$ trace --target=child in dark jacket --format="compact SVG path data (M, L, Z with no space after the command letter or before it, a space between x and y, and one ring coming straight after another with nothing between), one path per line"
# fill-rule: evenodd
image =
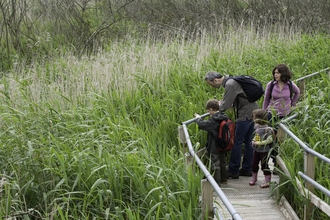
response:
M271 180L271 173L268 164L268 159L269 159L268 155L273 143L273 136L274 132L272 128L268 126L268 120L267 111L263 109L257 109L253 111L253 117L255 125L255 132L254 137L252 141L252 146L254 149L252 164L252 178L248 185L254 186L257 181L257 175L259 168L259 161L261 164L261 168L263 172L265 177L265 181L259 186L262 188L268 188Z
M215 99L212 99L207 101L206 105L206 109L209 113L211 117L207 120L203 120L198 114L195 114L197 124L199 129L204 130L208 132L207 137L207 142L206 146L211 162L211 172L213 172L213 176L215 180L218 184L220 186L227 183L226 168L226 156L225 152L219 151L217 147L217 139L219 128L220 123L224 120L228 119L228 116L226 114L219 112L219 101Z

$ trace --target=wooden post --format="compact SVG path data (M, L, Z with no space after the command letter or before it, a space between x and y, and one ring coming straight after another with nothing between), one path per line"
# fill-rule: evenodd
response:
M279 143L283 143L285 140L287 136L286 132L280 127L279 127L277 131L276 137L277 135L277 140Z
M192 156L191 156L189 152L186 152L185 155L185 161L187 170L190 169L193 174L195 171L195 166L196 166L194 157Z
M305 174L310 178L314 180L315 180L315 167L314 156L311 154L307 152L305 152L304 157L304 164ZM309 220L311 216L313 208L314 207L312 202L310 200L310 195L306 195L307 200L309 201L304 207L304 220ZM314 186L311 184L307 182L305 182L305 188L309 190L312 193L314 193Z
M203 218L201 219L208 219L206 218L213 219L214 214L213 211L213 188L211 184L206 180L208 179L202 179L201 181L202 193L201 191L202 203L202 214Z
M185 159L186 159L185 161L188 168L191 168L193 173L195 172L194 170L196 165L195 162L195 158L192 156L191 156L189 152L186 152L185 155ZM202 158L206 152L207 151L206 148L203 148L194 153L200 158Z
M182 147L182 151L184 155L188 150L187 149L187 145L186 136L185 138L184 132L182 126L178 126L178 136Z
M300 95L299 100L303 100L305 97L305 80L301 80L300 82L299 80L299 85L298 86L300 90Z
M201 149L194 153L200 158L204 158L203 157L207 151L206 147L205 147ZM193 159L193 155L192 157L188 151L186 154L185 152L186 162L188 164L190 164L195 162L194 157Z

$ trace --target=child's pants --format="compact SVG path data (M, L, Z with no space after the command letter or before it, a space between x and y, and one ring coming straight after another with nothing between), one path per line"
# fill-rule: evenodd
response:
M221 182L227 182L226 169L226 152L220 152L219 150L219 153L212 153L210 154L211 164L211 168L212 172L216 172L218 169L221 173Z
M270 152L258 152L255 150L253 155L252 166L252 171L253 173L257 173L259 169L259 162L261 162L261 170L263 171L264 175L271 175L271 173L269 169L268 162L268 153Z

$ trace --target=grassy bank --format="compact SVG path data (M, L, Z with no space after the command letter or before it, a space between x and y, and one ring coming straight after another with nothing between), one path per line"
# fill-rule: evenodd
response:
M23 216L27 218L62 219L197 219L200 214L198 197L200 193L200 181L202 174L192 174L186 168L177 137L177 127L180 123L193 117L193 113L204 113L204 105L207 100L214 97L221 98L222 90L218 91L207 86L202 79L206 71L213 70L232 75L248 74L256 77L266 84L271 78L271 69L278 63L287 63L294 73L294 79L328 67L328 55L330 51L330 39L324 35L309 36L290 32L266 33L257 33L244 29L225 33L219 32L218 38L212 38L204 33L196 40L191 40L180 37L163 42L130 39L112 44L97 56L90 58L77 58L69 54L29 66L17 64L16 69L1 79L1 158L0 162L2 175L0 213L1 217ZM203 143L205 134L192 127L195 131L192 140ZM310 96L317 95L319 91L314 89ZM310 118L316 116L311 112Z

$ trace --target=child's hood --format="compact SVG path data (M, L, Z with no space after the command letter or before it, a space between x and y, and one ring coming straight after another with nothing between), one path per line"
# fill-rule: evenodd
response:
M220 112L216 112L212 117L217 121L222 121L228 119L228 116L224 113Z

